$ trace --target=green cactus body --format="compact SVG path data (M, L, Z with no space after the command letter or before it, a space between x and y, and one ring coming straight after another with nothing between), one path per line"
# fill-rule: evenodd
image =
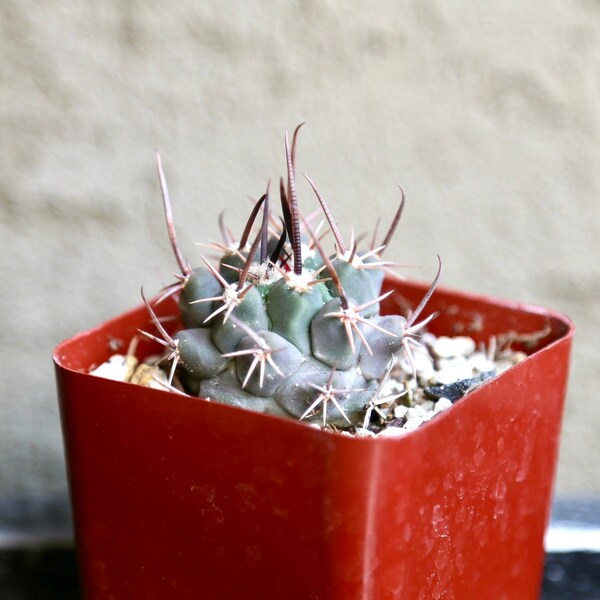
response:
M348 297L353 299L355 304L358 305L369 302L378 296L381 288L374 286L374 279L370 274L368 270L362 270L357 268L348 262L342 259L337 259L332 263L341 281L343 287ZM367 307L361 315L365 317L371 317L379 314L379 304L377 303ZM330 281L328 284L330 291L335 292L333 285Z
M341 310L341 298L332 298L315 316L310 325L312 353L315 357L330 367L342 370L348 369L355 364L361 341L355 332L351 332L352 340L351 342L345 327L340 320L330 315Z
M266 309L260 292L255 288L251 288L246 294L241 303L233 309L232 314L239 320L255 331L265 330L269 329L269 322ZM212 328L212 339L215 344L223 353L227 353L235 351L239 343L247 334L230 319L226 320L222 313L214 317L215 322ZM215 303L215 311L219 308L220 301Z
M277 391L274 396L275 401L285 410L298 418L302 416L318 394L313 386L325 386L332 371L329 366L312 357L306 359L295 373L284 381ZM351 369L343 371L335 371L332 384L336 389L346 389L351 388L357 376L356 370Z
M199 396L205 398L223 403L228 405L246 409L265 414L269 414L288 418L292 415L270 397L257 396L241 388L235 365L231 364L227 370L217 376L200 381L199 390Z
M220 296L224 288L209 270L203 267L200 267L193 270L187 279L181 291L179 299L179 306L182 321L187 328L200 327L207 327L211 325L205 322L213 310L212 306L212 302L196 302L199 300Z
M195 328L180 331L175 334L174 338L178 343L177 349L178 349L180 364L191 377L198 380L216 375L223 371L227 368L228 361L216 347L211 340L211 330L204 328Z
M272 396L285 379L294 373L300 366L303 360L301 352L291 343L276 333L269 331L262 331L257 334L260 341L266 347L261 354L262 347L257 347L257 342L251 336L247 336L240 341L237 348L239 355L235 358L238 377L243 388L255 395L265 397ZM267 355L270 359L264 358ZM257 351L252 353L252 349Z
M327 414L327 424L338 427L348 427L348 422L344 415L347 417L354 426L360 426L363 421L365 407L373 396L377 387L375 384L361 386L359 377L357 377L353 385L354 391L343 393L338 396L338 401L343 410L344 414L341 413L336 406L329 407ZM311 422L318 423L322 422L322 418L319 413L310 418Z
M191 272L177 246L166 189L162 191L169 234L181 272L179 305L184 329L170 338L153 314L154 323L162 334L171 360L178 360L177 373L187 392L227 404L269 414L300 419L336 427L361 426L369 404L396 354L406 346L403 342L416 328L402 316L379 316L379 297L384 274L380 257L397 223L402 205L382 246L362 253L355 247L348 251L328 209L311 182L335 238L336 252L332 260L323 249L318 238L305 221L301 225L295 192L294 165L287 149L288 186L281 182L280 189L282 212L281 225L270 215L268 190L254 208L241 237L242 251L233 250L231 238L223 225L223 244L214 244L225 251L217 267L199 268ZM262 209L262 224L256 235L254 221ZM437 283L438 275L416 314L420 311ZM274 234L269 234L268 223L274 223ZM161 185L166 186L159 161Z
M364 377L368 380L375 380L382 377L394 355L400 350L404 337L406 321L404 317L397 315L391 315L387 316L379 316L373 318L373 324L384 329L390 333L390 335L386 335L375 329L368 327L364 334L371 352L369 353L365 345L361 349L359 360L359 366Z
M290 287L284 279L280 279L271 287L266 301L268 312L272 325L271 329L296 346L303 355L307 356L311 353L310 325L314 317L324 305L324 295L329 295L325 284L318 284L305 291L300 291Z

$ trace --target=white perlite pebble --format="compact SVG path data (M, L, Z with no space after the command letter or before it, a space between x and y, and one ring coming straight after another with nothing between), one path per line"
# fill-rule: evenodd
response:
M473 353L476 347L473 339L465 336L460 336L451 338L446 336L441 336L434 341L432 348L432 352L439 358L449 358L467 356Z
M452 403L446 398L442 398L435 403L428 401L422 404L413 407L399 406L394 409L394 415L396 419L406 418L406 422L400 427L388 427L376 435L379 437L397 437L406 433L414 430L424 423L428 421L441 412L451 407Z
M414 348L412 351L413 362L415 370L418 374L428 377L435 372L433 361L426 349ZM398 363L403 371L406 373L412 373L413 369L408 357L403 353L398 356Z
M473 369L468 363L464 363L459 366L448 367L440 370L433 375L430 380L431 384L445 385L473 377Z
M418 425L430 419L433 415L433 411L429 411L424 408L420 405L417 405L410 408L409 409L406 416L407 420L407 424L410 423L416 423L418 427Z
M400 382L393 379L389 379L388 381L384 383L381 390L380 397L390 397L405 393L406 389L404 382Z
M468 359L468 363L472 369L474 373L474 375L486 372L494 371L495 366L493 361L489 360L485 353L481 352L476 352Z
M433 410L435 405L433 400L424 400L419 403L420 408L421 408L426 412L432 411Z
M434 414L437 414L445 410L446 410L452 406L452 403L449 399L442 397L436 403L434 407Z
M408 411L408 407L406 406L401 405L394 408L394 417L398 419L404 418L406 415Z
M125 382L129 381L135 370L138 364L137 359L131 355L126 356L118 354L114 354L105 362L90 372L90 374L112 380Z

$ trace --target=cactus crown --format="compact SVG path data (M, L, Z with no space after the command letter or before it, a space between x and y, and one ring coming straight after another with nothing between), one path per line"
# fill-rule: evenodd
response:
M415 323L439 281L441 262L435 279L419 306L408 319L399 315L380 316L379 303L393 292L380 294L385 272L392 264L381 258L397 227L404 205L404 192L390 228L378 246L373 235L369 250L360 250L354 237L346 244L327 205L313 181L305 176L317 199L335 242L332 255L323 249L322 236L298 210L295 158L299 126L294 132L291 145L285 133L286 179L280 178L278 194L282 217L273 217L270 184L254 206L238 242L219 217L223 243L204 244L222 253L218 265L214 266L203 256L204 265L192 269L183 257L176 240L170 199L159 155L157 161L168 233L180 272L175 283L165 289L160 299L178 292L183 329L171 336L165 331L144 298L161 337L145 334L164 345L171 365L169 384L175 377L188 393L220 402L270 414L307 420L334 427L367 427L374 411L381 416L382 387L388 377L393 359L401 350L411 358L411 344L417 344L416 335L432 317Z

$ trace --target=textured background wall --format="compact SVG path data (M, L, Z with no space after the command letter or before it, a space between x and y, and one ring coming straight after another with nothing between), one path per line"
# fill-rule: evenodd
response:
M316 180L344 227L352 221L371 226L379 213L390 219L398 199L395 181L401 181L409 194L405 218L389 255L423 268L406 272L421 279L432 278L438 253L443 256L445 285L546 305L568 312L579 325L558 480L560 493L599 493L600 417L596 354L599 328L600 258L600 4L595 0L485 2L420 0L351 5L338 0L278 3L230 2L123 2L81 3L4 0L0 5L1 135L0 211L2 344L0 414L0 494L61 493L66 488L50 354L54 343L138 303L140 283L154 292L174 268L164 229L153 157L156 146L162 151L184 249L195 263L199 257L193 241L216 237L216 215L226 206L232 227L240 222L235 206L247 209L246 194L260 195L268 179L283 173L283 131L306 119L299 150L299 166ZM314 204L306 185L300 185L301 202Z

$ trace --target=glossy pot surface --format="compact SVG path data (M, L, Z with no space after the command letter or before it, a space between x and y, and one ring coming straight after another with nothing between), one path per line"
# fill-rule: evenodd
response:
M421 428L400 438L358 439L320 431L299 422L258 414L208 401L90 376L88 368L107 360L116 341L126 345L138 328L149 329L149 317L143 306L59 344L54 353L64 438L84 593L87 600L186 599L436 599L538 599L543 562L543 536L549 513L573 327L566 317L547 310L441 289L434 294L428 309L442 313L430 326L434 333L451 335L465 333L487 343L489 336L513 330L521 332L548 331L525 360L477 389ZM427 286L388 278L385 286L398 290L383 311L398 312L398 304L416 307ZM175 314L175 304L160 304L161 315ZM145 353L157 351L147 343Z

